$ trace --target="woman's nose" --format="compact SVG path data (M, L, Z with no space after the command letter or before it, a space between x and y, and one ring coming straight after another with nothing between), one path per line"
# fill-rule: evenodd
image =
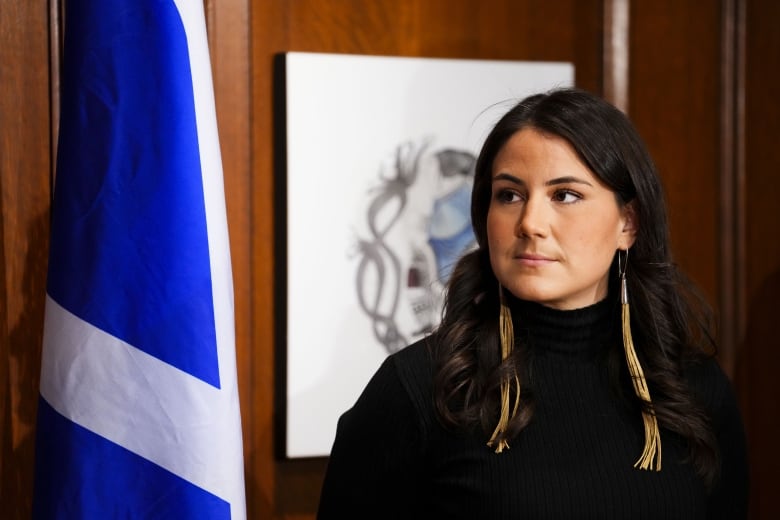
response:
M523 206L519 216L516 228L516 235L520 237L545 236L548 226L546 213L547 208L543 200L536 198L530 197Z

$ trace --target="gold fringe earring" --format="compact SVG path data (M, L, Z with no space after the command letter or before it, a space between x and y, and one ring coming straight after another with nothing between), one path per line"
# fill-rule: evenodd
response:
M506 439L496 440L498 436L506 431L509 421L516 416L520 401L520 382L516 372L513 376L515 388L515 400L510 413L510 382L506 378L502 379L500 386L501 396L501 409L499 421L487 444L490 448L495 446L495 453L501 453L505 448L510 449ZM499 302L500 306L499 325L499 332L501 348L501 358L502 362L511 356L514 349L514 334L511 313L504 299L503 289L499 283Z
M661 471L661 445L660 432L655 414L652 408L652 401L644 374L636 353L630 329L630 313L626 277L628 251L618 250L618 267L621 286L622 321L622 331L624 348L628 367L636 395L648 406L642 410L645 438L644 452L634 465L636 469L650 470ZM624 258L621 266L621 252L625 253Z

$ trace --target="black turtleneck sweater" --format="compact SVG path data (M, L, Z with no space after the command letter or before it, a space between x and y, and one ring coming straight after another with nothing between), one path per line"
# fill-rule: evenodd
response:
M521 303L513 312L518 340L529 350L530 381L525 382L533 391L535 410L532 421L510 445L510 449L498 454L486 445L488 435L478 429L472 432L455 432L444 429L437 420L432 402L432 365L425 339L389 357L377 371L353 407L341 417L323 485L318 517L322 520L335 518L558 519L734 519L746 517L747 487L747 466L744 434L736 403L728 380L713 360L691 371L687 383L711 417L721 452L721 476L713 491L708 492L690 464L685 462L687 451L682 440L662 428L662 472L641 471L632 467L642 451L644 441L641 415L615 396L611 389L603 354L613 341L611 332L619 311L606 301L575 311L558 311L534 304Z

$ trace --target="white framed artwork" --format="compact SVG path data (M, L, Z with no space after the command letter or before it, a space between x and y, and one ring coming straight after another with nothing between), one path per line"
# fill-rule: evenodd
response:
M385 357L429 333L439 323L444 285L454 262L475 243L470 224L470 196L475 158L490 128L515 102L532 93L574 85L574 69L571 63L412 58L290 52L280 56L284 66L277 70L277 129L280 145L277 149L282 199L277 201L277 232L282 234L278 259L283 263L277 290L280 321L277 329L281 361L277 368L282 457L291 458L328 456L339 416L352 405Z

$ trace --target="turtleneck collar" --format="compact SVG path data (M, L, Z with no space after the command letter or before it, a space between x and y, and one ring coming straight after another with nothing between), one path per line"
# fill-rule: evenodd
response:
M572 310L558 310L532 302L514 299L509 302L512 312L512 318L518 344L537 352L543 351L577 357L591 357L609 346L620 319L620 309L617 301L610 294L604 300L583 308Z

